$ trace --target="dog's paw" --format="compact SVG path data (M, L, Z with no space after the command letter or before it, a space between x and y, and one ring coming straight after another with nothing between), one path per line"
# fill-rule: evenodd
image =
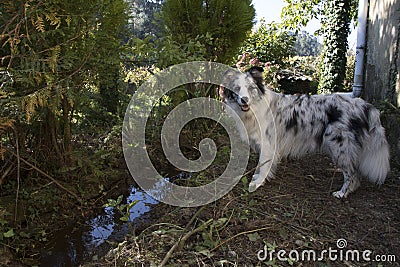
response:
M254 174L252 178L252 180L249 185L249 192L253 192L259 187L263 184L263 181L260 181L259 176L260 178L259 174Z
M250 182L249 187L249 189L248 189L250 193L255 191L259 186L258 184L257 186L257 183L253 181L254 182Z
M337 198L339 199L346 198L347 196L347 194L343 193L340 189L339 191L333 192L332 195Z
M259 173L255 173L252 177L252 180L250 181L254 182L258 180L259 180L260 174Z

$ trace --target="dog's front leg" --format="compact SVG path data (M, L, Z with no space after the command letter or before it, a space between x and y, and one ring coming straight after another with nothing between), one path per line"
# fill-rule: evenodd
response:
M273 162L274 155L270 153L272 150L270 145L265 145L261 147L261 148L258 166L256 171L252 178L252 180L249 185L249 192L253 192L254 191L259 187L264 184L265 180L270 178L270 174Z

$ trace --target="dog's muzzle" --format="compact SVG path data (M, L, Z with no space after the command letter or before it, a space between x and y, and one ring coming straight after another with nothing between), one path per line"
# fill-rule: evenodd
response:
M240 106L242 111L245 112L249 111L250 110L249 103L249 98L245 96L243 97L238 96L238 100L239 106Z

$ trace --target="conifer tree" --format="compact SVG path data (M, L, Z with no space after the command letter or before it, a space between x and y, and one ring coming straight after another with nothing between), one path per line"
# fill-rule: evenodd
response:
M160 16L160 22L163 26L162 32L164 36L171 36L176 43L184 45L189 43L195 40L205 45L204 59L224 63L229 63L246 37L247 32L252 29L255 10L250 0L166 0L163 5Z
M5 101L1 101L0 117L7 117L21 127L15 131L24 136L25 144L29 143L31 150L35 150L37 145L44 151L51 151L51 156L55 157L54 163L62 164L71 150L71 124L74 110L79 107L84 95L101 84L109 84L103 80L109 78L106 74L113 70L118 74L121 38L127 22L126 3L122 0L95 0L91 1L81 0L61 1L55 0L39 1L35 0L23 1L4 0L0 4L0 46L1 74L6 74L11 79L6 79L7 83L2 83L1 95L6 94ZM50 157L49 153L42 156L46 158ZM108 90L117 90L109 86ZM6 123L0 121L0 127Z

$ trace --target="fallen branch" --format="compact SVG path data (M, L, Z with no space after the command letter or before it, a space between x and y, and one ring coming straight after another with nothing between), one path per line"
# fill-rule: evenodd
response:
M177 248L183 246L183 245L187 239L191 237L193 235L203 230L210 225L213 221L213 219L209 219L209 220L205 222L198 227L187 233L174 244L168 252L161 263L160 266L161 267L165 266L165 265L169 260L174 252Z
M26 164L39 173L50 180L60 188L72 196L80 202L80 204L83 204L83 202L81 198L75 193L65 187L58 181L52 177L48 174L41 170L37 167L31 163L26 160L22 158L21 158L12 151L8 149L7 150L8 152L18 159Z
M185 228L185 229L189 229L188 228L194 221L201 212L205 209L206 205L203 206L196 211L196 213L195 213L187 224Z

